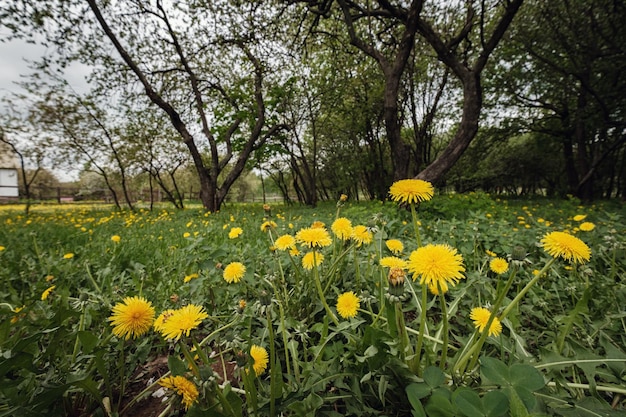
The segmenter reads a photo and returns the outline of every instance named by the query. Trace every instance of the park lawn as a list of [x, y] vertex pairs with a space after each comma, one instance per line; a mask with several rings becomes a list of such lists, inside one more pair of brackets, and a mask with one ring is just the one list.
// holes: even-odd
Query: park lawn
[[[28, 217], [17, 207], [0, 208], [0, 279], [4, 289], [0, 330], [0, 415], [140, 415], [138, 410], [175, 415], [320, 415], [503, 415], [607, 415], [624, 412], [625, 379], [626, 227], [623, 207], [615, 201], [584, 205], [574, 200], [508, 200], [480, 193], [440, 195], [412, 207], [389, 202], [344, 201], [322, 203], [316, 209], [295, 205], [228, 204], [218, 213], [208, 213], [196, 206], [179, 212], [168, 207], [130, 212], [94, 205], [33, 206]], [[546, 236], [562, 232], [578, 257], [558, 256], [546, 249]], [[483, 307], [488, 313], [482, 328], [490, 329], [495, 320], [502, 328], [493, 335], [477, 330], [471, 311]], [[418, 254], [433, 254], [434, 269], [417, 271], [409, 265]], [[155, 317], [166, 327], [170, 316], [183, 321], [182, 330], [168, 334], [152, 326]], [[130, 332], [115, 326], [115, 312], [135, 328]], [[447, 293], [442, 285], [426, 290], [429, 277], [449, 286]], [[402, 270], [392, 277], [390, 263]], [[299, 238], [294, 246], [286, 235]]]

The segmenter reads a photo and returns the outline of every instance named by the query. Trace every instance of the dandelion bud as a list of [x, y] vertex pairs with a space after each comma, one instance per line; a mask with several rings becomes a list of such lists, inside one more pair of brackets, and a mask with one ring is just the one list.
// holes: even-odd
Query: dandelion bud
[[401, 297], [404, 293], [404, 288], [406, 273], [403, 269], [399, 268], [391, 268], [388, 275], [388, 279], [389, 287], [388, 291], [391, 296], [397, 297]]
[[262, 290], [259, 297], [260, 303], [263, 306], [269, 306], [271, 303], [272, 299], [271, 294], [269, 294], [266, 290]]
[[511, 254], [511, 259], [514, 261], [524, 261], [527, 255], [527, 253], [524, 247], [520, 246], [515, 246], [512, 251]]

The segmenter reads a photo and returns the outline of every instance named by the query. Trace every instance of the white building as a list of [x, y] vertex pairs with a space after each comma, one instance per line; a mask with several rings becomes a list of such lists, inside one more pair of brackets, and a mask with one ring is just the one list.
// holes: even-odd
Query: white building
[[16, 198], [19, 196], [18, 187], [18, 161], [16, 156], [10, 146], [3, 142], [0, 142], [0, 199], [12, 198]]

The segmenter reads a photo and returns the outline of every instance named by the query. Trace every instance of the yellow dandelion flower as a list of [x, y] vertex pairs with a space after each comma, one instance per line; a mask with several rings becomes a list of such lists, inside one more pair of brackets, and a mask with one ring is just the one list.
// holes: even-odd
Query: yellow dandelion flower
[[0, 245], [0, 252], [4, 251], [6, 248], [5, 247]]
[[74, 253], [67, 253], [63, 255], [63, 258], [66, 259], [72, 259], [74, 257]]
[[172, 309], [168, 309], [164, 311], [154, 320], [153, 327], [157, 332], [162, 332], [163, 330], [163, 326], [167, 321], [174, 313], [176, 310]]
[[197, 399], [199, 392], [196, 386], [193, 382], [182, 376], [167, 376], [169, 377], [164, 377], [159, 380], [160, 385], [175, 392], [182, 397], [182, 402], [187, 411]]
[[235, 239], [239, 237], [243, 232], [242, 228], [238, 227], [234, 227], [230, 229], [228, 236], [231, 239]]
[[[482, 333], [486, 327], [490, 317], [492, 313], [487, 309], [482, 307], [478, 307], [472, 309], [470, 313], [470, 317], [473, 321], [476, 328]], [[495, 316], [490, 326], [488, 334], [490, 336], [498, 336], [502, 330], [502, 326], [500, 320]]]
[[580, 215], [575, 215], [573, 218], [573, 220], [579, 222], [583, 220], [588, 216], [586, 215], [578, 214]]
[[276, 248], [282, 251], [285, 251], [289, 249], [293, 249], [295, 246], [296, 242], [295, 238], [291, 235], [283, 235], [276, 239], [275, 244]]
[[277, 227], [277, 224], [273, 221], [265, 221], [260, 227], [261, 231], [266, 232], [269, 230]]
[[341, 194], [339, 199], [342, 203], [343, 202], [347, 201], [348, 197], [346, 194]]
[[48, 275], [45, 277], [45, 281], [48, 282], [50, 282], [56, 278], [52, 275]]
[[267, 368], [269, 360], [269, 356], [265, 348], [256, 345], [252, 345], [250, 349], [250, 356], [253, 360], [253, 368], [256, 376], [263, 374]]
[[239, 262], [232, 262], [225, 267], [223, 273], [223, 277], [226, 282], [231, 283], [237, 283], [244, 277], [246, 270], [246, 266]]
[[325, 223], [316, 220], [312, 223], [311, 228], [325, 228]]
[[353, 228], [353, 233], [351, 237], [356, 243], [357, 241], [357, 246], [361, 246], [363, 244], [368, 244], [372, 242], [373, 236], [366, 226], [358, 225]]
[[409, 272], [413, 273], [413, 281], [420, 275], [420, 284], [427, 284], [432, 291], [433, 286], [436, 290], [438, 285], [443, 293], [448, 292], [448, 284], [454, 286], [460, 279], [464, 278], [463, 273], [465, 270], [462, 257], [455, 249], [445, 244], [429, 244], [419, 248], [411, 253], [408, 264], [408, 268]]
[[353, 230], [351, 222], [349, 219], [342, 217], [336, 219], [331, 226], [331, 229], [335, 235], [340, 239], [344, 241], [350, 239]]
[[191, 236], [192, 235], [188, 232], [184, 232], [183, 235], [184, 238], [187, 238]]
[[302, 245], [311, 248], [320, 248], [328, 246], [333, 242], [328, 232], [325, 228], [313, 227], [308, 228], [304, 228], [297, 232], [295, 236], [296, 241]]
[[492, 271], [497, 274], [503, 274], [508, 270], [509, 266], [508, 262], [505, 259], [498, 257], [491, 259], [489, 266], [491, 270]]
[[485, 252], [488, 256], [493, 257], [497, 257], [497, 254], [492, 251], [488, 250], [485, 251]]
[[429, 182], [417, 179], [406, 179], [397, 181], [391, 185], [389, 192], [393, 201], [412, 204], [430, 200], [434, 194], [434, 189], [431, 183]]
[[318, 252], [313, 251], [305, 254], [302, 259], [302, 265], [304, 269], [311, 270], [315, 266], [319, 266], [323, 261], [324, 260], [324, 256], [322, 254]]
[[197, 273], [191, 273], [193, 274], [186, 275], [184, 278], [184, 283], [188, 283], [189, 282], [193, 279], [195, 279], [199, 277], [199, 274]]
[[591, 231], [595, 228], [595, 224], [590, 222], [584, 222], [580, 224], [579, 229], [582, 231], [586, 232]]
[[177, 310], [174, 310], [171, 315], [161, 323], [160, 328], [161, 333], [165, 339], [178, 340], [184, 335], [189, 337], [190, 331], [198, 327], [204, 319], [208, 318], [208, 314], [205, 312], [204, 307], [192, 304], [190, 304]]
[[396, 255], [400, 254], [404, 250], [404, 246], [402, 242], [400, 240], [394, 239], [390, 239], [385, 242], [386, 246], [392, 253]]
[[396, 268], [404, 270], [406, 269], [408, 265], [407, 261], [404, 260], [397, 257], [391, 256], [387, 256], [389, 257], [385, 257], [381, 258], [379, 262], [381, 266], [386, 267], [391, 269]]
[[148, 332], [154, 322], [155, 311], [151, 303], [142, 297], [125, 297], [122, 302], [118, 303], [113, 307], [111, 316], [108, 319], [113, 327], [112, 333], [119, 338], [124, 338], [127, 340], [130, 338], [136, 338]]
[[56, 287], [55, 285], [52, 285], [42, 292], [41, 296], [41, 300], [44, 301], [45, 301]]
[[350, 292], [345, 292], [338, 297], [336, 307], [338, 313], [342, 318], [346, 319], [355, 317], [360, 306], [360, 302], [358, 297], [351, 290]]
[[298, 247], [294, 247], [289, 250], [289, 254], [294, 257], [298, 256], [300, 255], [300, 251], [296, 248]]
[[114, 243], [119, 243], [121, 241], [121, 237], [118, 235], [114, 235], [112, 236], [111, 237], [111, 241], [116, 242]]
[[583, 263], [589, 261], [591, 254], [589, 247], [582, 241], [576, 237], [568, 233], [562, 232], [551, 232], [544, 236], [541, 242], [543, 249], [554, 258], [559, 257], [574, 263]]

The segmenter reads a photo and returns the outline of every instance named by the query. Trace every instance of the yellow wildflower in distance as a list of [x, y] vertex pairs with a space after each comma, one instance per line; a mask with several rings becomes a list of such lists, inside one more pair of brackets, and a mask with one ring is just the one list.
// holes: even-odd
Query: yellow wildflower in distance
[[243, 232], [242, 228], [238, 227], [234, 227], [230, 229], [228, 236], [231, 239], [235, 239], [239, 237]]
[[225, 267], [223, 273], [223, 277], [226, 282], [231, 283], [237, 283], [244, 277], [246, 270], [246, 266], [239, 262], [232, 262]]
[[508, 262], [505, 259], [498, 257], [491, 259], [489, 266], [491, 270], [492, 271], [497, 274], [503, 274], [508, 270], [509, 266]]
[[355, 317], [360, 306], [360, 302], [358, 297], [351, 290], [350, 292], [345, 292], [338, 297], [336, 307], [338, 313], [342, 318], [346, 319]]
[[562, 232], [551, 232], [544, 236], [541, 242], [543, 249], [554, 258], [559, 257], [574, 263], [583, 263], [589, 261], [591, 254], [589, 247], [582, 241], [576, 237], [568, 233]]
[[584, 222], [579, 225], [579, 229], [582, 231], [586, 232], [591, 231], [595, 228], [595, 224], [590, 222]]
[[193, 279], [195, 279], [199, 277], [199, 274], [197, 273], [191, 273], [193, 274], [186, 275], [184, 278], [184, 283], [188, 283], [189, 282]]
[[305, 254], [302, 259], [302, 267], [308, 270], [312, 270], [314, 266], [319, 266], [323, 261], [324, 260], [324, 256], [320, 253], [318, 252], [312, 251]]
[[184, 335], [189, 337], [190, 331], [198, 327], [204, 319], [208, 318], [208, 314], [205, 312], [204, 307], [192, 304], [190, 304], [172, 312], [172, 313], [160, 326], [160, 331], [164, 338], [177, 341]]
[[74, 257], [74, 253], [67, 253], [65, 254], [64, 254], [63, 258], [66, 259], [72, 259]]
[[112, 333], [119, 338], [124, 338], [127, 340], [130, 338], [136, 338], [144, 334], [149, 331], [154, 321], [155, 311], [151, 303], [142, 297], [125, 297], [122, 302], [116, 304], [112, 310], [112, 314], [108, 319], [113, 327]]
[[493, 257], [497, 257], [497, 254], [492, 251], [488, 250], [485, 251], [488, 256]]
[[295, 257], [300, 255], [300, 252], [297, 247], [294, 247], [289, 250], [289, 252], [290, 256]]
[[52, 285], [42, 292], [41, 296], [41, 300], [44, 301], [45, 301], [56, 287], [55, 285]]
[[0, 246], [0, 252], [4, 251], [6, 248], [4, 246]]
[[[487, 309], [482, 307], [478, 307], [472, 309], [470, 313], [470, 317], [473, 321], [476, 328], [482, 333], [486, 327], [490, 317], [492, 313]], [[498, 336], [502, 330], [502, 326], [500, 320], [496, 317], [494, 317], [490, 326], [488, 334], [490, 336]]]
[[265, 348], [256, 345], [252, 345], [250, 349], [250, 356], [253, 360], [253, 368], [256, 376], [263, 374], [267, 368], [269, 360], [269, 356]]
[[325, 228], [325, 223], [322, 222], [317, 220], [312, 223], [311, 228]]
[[359, 247], [363, 244], [368, 244], [372, 242], [373, 236], [366, 226], [362, 225], [358, 225], [353, 228], [353, 233], [351, 237], [357, 244]]
[[465, 270], [462, 257], [455, 249], [445, 244], [429, 244], [419, 248], [411, 253], [409, 260], [408, 270], [413, 274], [413, 281], [420, 275], [420, 285], [427, 284], [433, 293], [433, 286], [436, 290], [438, 285], [443, 293], [448, 292], [448, 285], [454, 286], [460, 279], [464, 278], [463, 273]]
[[581, 214], [579, 215], [575, 215], [573, 218], [573, 220], [579, 222], [583, 220], [587, 217], [587, 215], [583, 215]]
[[184, 238], [187, 238], [191, 236], [192, 235], [188, 232], [184, 232], [183, 235]]
[[172, 390], [182, 397], [182, 402], [187, 411], [197, 399], [199, 392], [196, 386], [193, 382], [182, 376], [168, 376], [160, 379], [159, 384], [165, 388]]
[[112, 241], [116, 243], [119, 243], [121, 241], [121, 237], [118, 235], [113, 235], [111, 238]]
[[402, 242], [400, 240], [394, 239], [390, 239], [385, 242], [386, 246], [393, 254], [398, 255], [404, 250], [404, 246]]
[[264, 221], [266, 222], [262, 223], [261, 228], [260, 226], [261, 231], [266, 232], [271, 229], [274, 228], [274, 230], [277, 226], [277, 224], [273, 221]]
[[429, 182], [417, 179], [406, 179], [394, 182], [391, 186], [389, 192], [393, 201], [411, 204], [430, 200], [434, 194], [434, 189], [431, 183]]
[[291, 235], [286, 234], [288, 235], [283, 235], [276, 239], [275, 244], [276, 248], [282, 251], [285, 251], [289, 249], [293, 249], [295, 247], [296, 243], [296, 242], [295, 238]]
[[344, 241], [350, 239], [353, 231], [352, 225], [350, 220], [344, 217], [340, 217], [335, 220], [331, 226], [331, 229], [335, 235], [340, 239]]
[[295, 236], [296, 241], [302, 245], [311, 248], [320, 248], [325, 247], [331, 245], [332, 240], [328, 232], [325, 228], [321, 227], [312, 227], [308, 228], [304, 228], [297, 232]]
[[379, 262], [381, 266], [393, 269], [394, 268], [405, 270], [407, 269], [408, 265], [407, 261], [404, 260], [400, 258], [392, 256], [387, 256], [389, 257], [385, 257], [381, 258]]

